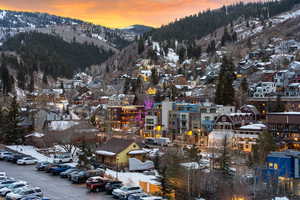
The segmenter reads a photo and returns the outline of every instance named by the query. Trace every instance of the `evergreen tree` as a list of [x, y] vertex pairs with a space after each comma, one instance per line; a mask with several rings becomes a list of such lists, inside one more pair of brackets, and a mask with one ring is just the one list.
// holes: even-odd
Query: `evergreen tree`
[[183, 47], [182, 46], [179, 50], [178, 54], [179, 56], [179, 62], [180, 64], [184, 61], [186, 52], [186, 49]]
[[281, 97], [280, 95], [277, 95], [276, 100], [276, 102], [273, 110], [271, 111], [276, 112], [284, 112], [285, 110], [285, 104], [282, 102]]
[[230, 171], [229, 167], [230, 163], [230, 156], [229, 145], [229, 141], [227, 135], [224, 136], [226, 137], [224, 137], [221, 149], [220, 164], [220, 169], [223, 171], [224, 175], [228, 175], [230, 174], [229, 170]]
[[219, 74], [218, 81], [216, 88], [215, 97], [215, 102], [216, 104], [227, 105], [233, 105], [234, 101], [235, 91], [233, 87], [233, 82], [235, 78], [234, 69], [235, 71], [234, 63], [233, 65], [232, 59], [228, 59], [227, 57], [224, 57], [223, 60]]
[[11, 76], [5, 64], [2, 63], [1, 69], [1, 73], [2, 87], [2, 91], [4, 95], [6, 95], [10, 92], [12, 91], [12, 81]]
[[271, 151], [275, 151], [276, 149], [276, 144], [272, 134], [270, 132], [266, 131], [263, 132], [263, 133], [259, 135], [258, 141], [256, 147], [255, 145], [255, 150], [256, 154], [254, 158], [254, 162], [260, 165], [263, 165], [267, 156]]
[[10, 106], [9, 112], [7, 118], [7, 123], [5, 127], [4, 128], [5, 139], [5, 143], [10, 144], [22, 144], [24, 141], [24, 137], [25, 131], [21, 126], [20, 128], [20, 123], [23, 121], [20, 115], [19, 109], [20, 111], [19, 105], [17, 102], [16, 97], [14, 97], [12, 102]]
[[248, 93], [248, 83], [246, 78], [243, 78], [241, 82], [241, 85], [240, 86], [243, 93]]
[[152, 68], [151, 71], [151, 82], [153, 85], [157, 85], [159, 82], [159, 76], [156, 68]]
[[141, 37], [140, 36], [138, 43], [138, 54], [139, 54], [143, 53], [145, 48], [144, 43], [144, 39]]
[[25, 72], [23, 70], [19, 70], [17, 73], [17, 79], [18, 87], [24, 90], [26, 87], [26, 83]]
[[224, 46], [227, 42], [231, 42], [232, 40], [232, 38], [228, 31], [228, 29], [226, 26], [224, 29], [223, 37], [222, 35], [221, 41], [221, 45]]
[[80, 168], [86, 169], [90, 169], [92, 164], [91, 161], [93, 153], [92, 152], [90, 145], [85, 142], [85, 139], [84, 139], [79, 146], [80, 152], [78, 158], [78, 163]]
[[35, 88], [35, 82], [34, 77], [34, 73], [31, 73], [29, 86], [28, 89], [31, 93], [34, 92]]
[[48, 80], [46, 72], [45, 74], [44, 72], [42, 80], [44, 84], [48, 85]]

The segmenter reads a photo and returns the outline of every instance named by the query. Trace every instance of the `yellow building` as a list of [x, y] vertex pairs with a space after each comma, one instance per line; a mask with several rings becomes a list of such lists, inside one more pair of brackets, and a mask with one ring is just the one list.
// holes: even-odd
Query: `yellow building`
[[129, 158], [135, 158], [140, 160], [143, 161], [146, 153], [145, 151], [135, 151], [141, 149], [139, 145], [135, 142], [133, 140], [129, 140], [116, 138], [112, 138], [112, 139], [108, 141], [99, 147], [97, 149], [95, 153], [96, 153], [96, 158], [98, 162], [103, 164], [109, 167], [117, 169], [120, 169], [128, 166]]

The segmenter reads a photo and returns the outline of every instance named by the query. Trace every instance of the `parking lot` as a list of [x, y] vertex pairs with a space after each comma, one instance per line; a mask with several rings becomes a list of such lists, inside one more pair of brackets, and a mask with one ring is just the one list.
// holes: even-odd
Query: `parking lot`
[[59, 176], [54, 176], [50, 174], [45, 173], [36, 171], [33, 165], [29, 166], [21, 166], [8, 162], [0, 161], [0, 171], [3, 171], [7, 173], [7, 176], [22, 180], [27, 181], [30, 185], [40, 187], [44, 193], [44, 197], [48, 197], [52, 200], [108, 200], [113, 198], [103, 193], [92, 193], [88, 192], [84, 184], [79, 185], [75, 184], [63, 179], [59, 178]]

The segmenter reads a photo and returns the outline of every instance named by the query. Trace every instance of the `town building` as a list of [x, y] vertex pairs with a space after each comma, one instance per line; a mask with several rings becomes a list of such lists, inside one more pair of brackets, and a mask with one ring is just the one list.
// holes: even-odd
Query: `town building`
[[276, 139], [277, 142], [281, 144], [282, 147], [290, 149], [300, 149], [300, 112], [280, 112], [276, 113], [268, 113], [266, 117], [267, 127], [268, 127], [268, 131], [270, 131]]

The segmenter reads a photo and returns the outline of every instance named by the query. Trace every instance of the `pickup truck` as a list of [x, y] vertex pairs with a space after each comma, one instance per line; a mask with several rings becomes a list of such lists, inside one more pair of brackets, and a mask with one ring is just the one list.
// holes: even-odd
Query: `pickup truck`
[[99, 176], [95, 176], [97, 177], [91, 177], [87, 179], [86, 184], [87, 189], [92, 192], [99, 192], [104, 191], [105, 187], [105, 186], [109, 181], [109, 179]]
[[123, 185], [121, 181], [111, 181], [105, 185], [105, 190], [107, 194], [112, 194], [112, 191], [115, 189], [121, 188]]

